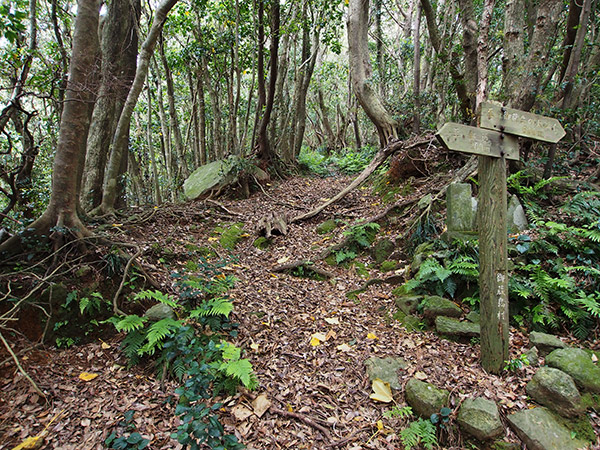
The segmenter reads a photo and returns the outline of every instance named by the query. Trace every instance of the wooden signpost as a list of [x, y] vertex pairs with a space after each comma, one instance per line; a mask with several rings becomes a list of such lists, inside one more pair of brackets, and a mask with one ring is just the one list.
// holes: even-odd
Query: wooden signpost
[[479, 155], [479, 170], [478, 224], [479, 232], [481, 337], [480, 341], [482, 366], [487, 372], [500, 373], [509, 357], [508, 287], [507, 252], [507, 212], [506, 159], [519, 160], [518, 136], [555, 143], [565, 135], [565, 131], [556, 119], [508, 108], [492, 103], [483, 102], [481, 106], [480, 128], [451, 123], [444, 124], [437, 133], [438, 139], [450, 150]]

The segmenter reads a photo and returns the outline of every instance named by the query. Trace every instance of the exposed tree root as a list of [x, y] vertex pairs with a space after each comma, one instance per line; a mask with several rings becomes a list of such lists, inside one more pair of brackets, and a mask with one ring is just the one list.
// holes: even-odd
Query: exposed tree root
[[271, 406], [269, 410], [272, 413], [280, 415], [286, 417], [293, 418], [299, 420], [307, 425], [312, 427], [317, 430], [321, 432], [327, 441], [331, 442], [332, 440], [331, 436], [328, 430], [324, 427], [308, 417], [302, 414], [283, 410], [275, 407]]
[[271, 268], [272, 272], [283, 272], [299, 268], [303, 268], [307, 271], [311, 271], [317, 274], [325, 277], [329, 279], [334, 277], [333, 273], [321, 268], [317, 267], [312, 261], [308, 260], [299, 260], [277, 266], [272, 269]]

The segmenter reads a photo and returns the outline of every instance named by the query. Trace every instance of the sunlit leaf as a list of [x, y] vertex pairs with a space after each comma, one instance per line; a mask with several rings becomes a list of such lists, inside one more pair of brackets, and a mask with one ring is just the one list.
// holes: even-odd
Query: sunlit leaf
[[97, 375], [99, 374], [84, 372], [83, 372], [79, 375], [79, 379], [80, 379], [87, 382], [92, 380], [99, 376]]
[[372, 388], [374, 392], [370, 396], [371, 399], [382, 402], [387, 403], [393, 401], [391, 389], [389, 383], [385, 382], [378, 378], [372, 381]]
[[377, 340], [379, 339], [375, 334], [370, 332], [371, 333], [368, 333], [367, 337], [368, 339]]
[[345, 344], [338, 345], [336, 348], [341, 351], [343, 352], [347, 352], [351, 350], [351, 348], [348, 344], [344, 343]]
[[338, 318], [332, 317], [334, 318], [327, 318], [323, 319], [326, 320], [324, 321], [331, 325], [338, 325], [340, 323]]

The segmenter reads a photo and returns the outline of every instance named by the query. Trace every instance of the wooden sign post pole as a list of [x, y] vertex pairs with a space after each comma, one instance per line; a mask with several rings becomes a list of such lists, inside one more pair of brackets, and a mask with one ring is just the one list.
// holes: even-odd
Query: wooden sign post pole
[[479, 280], [481, 325], [480, 343], [482, 367], [489, 372], [497, 374], [501, 372], [509, 356], [508, 289], [507, 250], [507, 202], [506, 179], [506, 158], [496, 158], [485, 156], [479, 156], [479, 187], [478, 210], [480, 272]]
[[482, 365], [485, 370], [492, 373], [500, 373], [509, 357], [509, 343], [507, 245], [507, 214], [506, 159], [519, 159], [517, 135], [547, 142], [557, 142], [565, 135], [565, 131], [556, 119], [541, 116], [488, 103], [482, 103], [479, 128], [452, 123], [447, 123], [436, 133], [439, 140], [450, 150], [479, 155], [479, 191], [478, 214], [480, 274], [480, 302], [481, 324], [480, 344]]

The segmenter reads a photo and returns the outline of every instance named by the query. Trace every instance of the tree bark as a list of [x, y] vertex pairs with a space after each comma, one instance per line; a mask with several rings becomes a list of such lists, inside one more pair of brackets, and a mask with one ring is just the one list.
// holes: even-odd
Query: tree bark
[[145, 41], [142, 45], [138, 60], [138, 65], [133, 83], [131, 87], [119, 119], [116, 130], [111, 143], [112, 149], [103, 188], [102, 204], [91, 213], [95, 214], [104, 214], [113, 213], [116, 199], [119, 168], [123, 153], [127, 151], [128, 143], [128, 132], [133, 111], [143, 87], [146, 78], [151, 57], [158, 38], [169, 13], [178, 0], [163, 0], [157, 8], [153, 22]]
[[420, 106], [421, 70], [420, 64], [421, 58], [420, 39], [421, 9], [420, 5], [416, 5], [416, 12], [414, 22], [414, 29], [413, 33], [414, 39], [414, 57], [413, 80], [414, 107], [413, 118], [413, 134], [418, 135], [420, 131], [420, 112], [421, 104]]
[[347, 25], [348, 31], [348, 46], [350, 70], [350, 74], [353, 89], [362, 108], [374, 124], [377, 130], [381, 147], [385, 147], [391, 139], [396, 139], [398, 135], [398, 123], [387, 110], [382, 100], [379, 96], [373, 82], [373, 71], [370, 59], [368, 45], [369, 11], [369, 0], [350, 0]]
[[460, 12], [460, 18], [463, 30], [463, 47], [465, 60], [464, 71], [464, 77], [467, 94], [470, 100], [470, 109], [476, 112], [476, 94], [478, 83], [478, 36], [479, 30], [475, 19], [474, 4], [472, 0], [459, 0]]
[[481, 103], [487, 98], [488, 65], [488, 37], [493, 11], [495, 0], [484, 0], [484, 3], [478, 40], [477, 43], [477, 84], [475, 110], [477, 112]]
[[524, 0], [508, 0], [506, 4], [504, 27], [504, 41], [503, 43], [504, 51], [502, 63], [504, 76], [503, 79], [503, 90], [508, 101], [508, 105], [512, 106], [517, 97], [519, 88], [519, 81], [522, 77], [523, 70], [522, 66], [525, 52], [523, 39], [525, 19], [525, 11]]
[[100, 7], [99, 0], [79, 0], [73, 38], [72, 54], [64, 108], [61, 119], [58, 144], [52, 170], [52, 189], [49, 203], [44, 213], [32, 223], [26, 232], [12, 237], [0, 245], [0, 252], [14, 252], [21, 249], [22, 237], [29, 235], [49, 235], [55, 241], [55, 247], [59, 247], [66, 233], [79, 237], [91, 234], [81, 221], [77, 213], [78, 195], [78, 176], [77, 169], [83, 156], [89, 125], [88, 119], [89, 104], [92, 100], [89, 78], [93, 76], [98, 46], [98, 37], [97, 33]]

